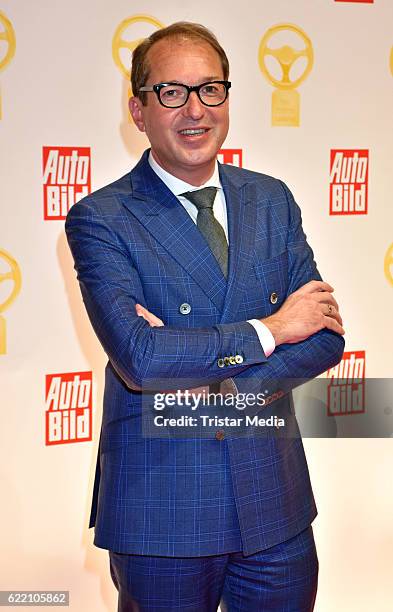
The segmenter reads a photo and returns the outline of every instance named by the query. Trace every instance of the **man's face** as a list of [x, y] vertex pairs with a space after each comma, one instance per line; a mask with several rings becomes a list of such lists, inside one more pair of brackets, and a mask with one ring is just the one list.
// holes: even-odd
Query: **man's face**
[[[219, 107], [207, 107], [201, 103], [195, 92], [191, 93], [187, 102], [183, 107], [173, 109], [164, 107], [160, 104], [154, 92], [147, 92], [147, 105], [143, 106], [138, 98], [130, 98], [130, 109], [135, 122], [140, 131], [145, 131], [150, 142], [153, 155], [157, 162], [168, 172], [189, 183], [199, 185], [206, 181], [213, 173], [216, 156], [227, 134], [229, 125], [228, 99]], [[154, 44], [148, 53], [148, 59], [151, 67], [151, 71], [146, 85], [173, 81], [189, 85], [197, 85], [207, 81], [224, 79], [220, 58], [214, 49], [208, 43], [193, 41], [181, 41], [165, 39]], [[192, 134], [183, 132], [190, 129], [204, 130], [202, 133]]]

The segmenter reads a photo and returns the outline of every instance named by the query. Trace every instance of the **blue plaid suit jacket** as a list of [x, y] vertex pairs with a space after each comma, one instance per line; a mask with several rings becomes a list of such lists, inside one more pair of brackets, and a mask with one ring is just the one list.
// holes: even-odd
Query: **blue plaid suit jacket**
[[[190, 379], [198, 386], [231, 377], [241, 391], [263, 390], [275, 380], [313, 377], [340, 361], [343, 349], [343, 338], [325, 329], [299, 344], [280, 346], [266, 359], [255, 331], [246, 319], [264, 317], [276, 311], [290, 293], [319, 275], [301, 225], [300, 211], [287, 187], [276, 178], [220, 164], [220, 176], [227, 203], [229, 235], [229, 274], [226, 280], [202, 235], [177, 199], [150, 168], [147, 150], [135, 168], [128, 174], [72, 206], [66, 222], [66, 230], [87, 312], [109, 360], [106, 370], [102, 428], [93, 497], [90, 526], [95, 525], [95, 545], [117, 552], [169, 556], [200, 556], [242, 551], [247, 555], [282, 542], [305, 529], [317, 515], [301, 438], [246, 437], [161, 439], [141, 435], [141, 392], [137, 389], [156, 379]], [[152, 328], [135, 313], [135, 303], [141, 303], [165, 322], [164, 328]], [[222, 368], [217, 364], [220, 357], [241, 354], [245, 361]], [[186, 302], [192, 309], [184, 315], [178, 307]], [[280, 402], [290, 408], [290, 392]], [[278, 301], [272, 305], [270, 295], [277, 292]]]

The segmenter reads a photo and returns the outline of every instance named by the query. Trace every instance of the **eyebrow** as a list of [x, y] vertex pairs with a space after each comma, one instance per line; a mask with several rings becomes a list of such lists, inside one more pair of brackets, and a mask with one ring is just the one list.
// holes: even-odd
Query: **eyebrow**
[[[201, 77], [200, 82], [201, 83], [207, 82], [211, 81], [222, 80], [221, 77], [214, 75], [213, 76], [209, 76]], [[160, 81], [163, 82], [178, 84], [185, 84], [180, 81], [176, 79], [171, 79], [173, 80]]]

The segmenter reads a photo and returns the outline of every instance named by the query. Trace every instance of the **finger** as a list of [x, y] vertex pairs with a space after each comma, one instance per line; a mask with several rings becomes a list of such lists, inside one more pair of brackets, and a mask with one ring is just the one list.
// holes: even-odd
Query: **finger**
[[326, 317], [329, 317], [334, 318], [338, 321], [341, 326], [342, 324], [342, 320], [341, 316], [338, 311], [333, 305], [329, 304], [324, 304], [323, 307], [323, 312]]
[[332, 305], [336, 310], [338, 313], [339, 311], [339, 306], [337, 302], [333, 296], [332, 294], [328, 294], [330, 297], [328, 303]]
[[317, 302], [321, 303], [330, 304], [338, 311], [339, 311], [339, 306], [337, 302], [332, 294], [328, 292], [317, 292], [313, 297]]
[[312, 280], [307, 283], [298, 289], [297, 292], [298, 294], [303, 295], [308, 293], [321, 292], [328, 292], [330, 293], [334, 291], [334, 288], [329, 284], [323, 281]]
[[164, 325], [163, 322], [154, 315], [152, 313], [148, 313], [148, 314], [143, 313], [138, 315], [148, 322], [151, 327], [159, 327]]
[[341, 324], [342, 324], [342, 320], [341, 316], [336, 308], [331, 304], [323, 304], [323, 312], [325, 316], [329, 317], [334, 318]]
[[163, 326], [164, 324], [161, 319], [160, 319], [155, 315], [139, 304], [136, 304], [135, 307], [137, 315], [138, 316], [143, 317], [150, 325], [154, 327], [157, 326]]
[[140, 304], [138, 303], [135, 304], [135, 309], [138, 315], [140, 315], [150, 312], [147, 309]]
[[334, 318], [332, 317], [325, 317], [325, 327], [341, 335], [345, 335], [345, 331], [341, 324]]
[[137, 316], [145, 317], [148, 313], [147, 309], [138, 303], [136, 303], [135, 306], [135, 308]]

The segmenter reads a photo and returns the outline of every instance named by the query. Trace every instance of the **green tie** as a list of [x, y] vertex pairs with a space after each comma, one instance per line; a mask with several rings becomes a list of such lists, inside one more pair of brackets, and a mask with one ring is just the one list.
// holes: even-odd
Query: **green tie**
[[225, 277], [227, 277], [228, 265], [228, 245], [224, 230], [221, 225], [214, 216], [213, 211], [213, 205], [217, 190], [217, 187], [206, 187], [199, 190], [188, 192], [181, 194], [194, 204], [198, 210], [197, 219], [197, 226], [200, 231], [206, 240], [213, 254], [217, 260], [222, 271]]

